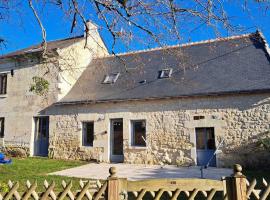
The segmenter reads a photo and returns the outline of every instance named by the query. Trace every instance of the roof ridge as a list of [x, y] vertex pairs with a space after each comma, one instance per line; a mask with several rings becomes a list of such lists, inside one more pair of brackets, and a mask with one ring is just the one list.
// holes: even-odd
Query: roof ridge
[[256, 34], [258, 32], [251, 32], [253, 33], [248, 33], [244, 34], [231, 36], [227, 37], [218, 37], [213, 39], [203, 40], [195, 42], [190, 42], [181, 44], [173, 45], [166, 45], [162, 47], [157, 47], [146, 49], [139, 50], [135, 51], [126, 52], [115, 54], [111, 54], [101, 58], [106, 58], [118, 56], [122, 56], [134, 54], [146, 52], [155, 51], [165, 49], [167, 49], [181, 47], [193, 46], [194, 45], [205, 44], [215, 42], [225, 41], [230, 40], [242, 38], [249, 37], [252, 35]]
[[[53, 40], [46, 41], [49, 42], [56, 42], [70, 40], [75, 39], [84, 38], [84, 35], [80, 35], [76, 36], [65, 38]], [[41, 44], [40, 42], [39, 44]]]
[[[59, 39], [52, 40], [48, 40], [45, 42], [50, 43], [64, 41], [75, 39], [79, 39], [84, 37], [84, 35], [80, 35], [72, 37], [71, 37]], [[31, 48], [38, 48], [42, 47], [40, 45], [43, 43], [41, 42], [34, 44], [30, 46], [26, 47], [22, 49], [19, 49], [15, 51], [14, 52], [19, 51]], [[12, 52], [10, 52], [10, 53], [14, 53]]]
[[[18, 54], [21, 55], [27, 53], [31, 53], [36, 52], [42, 47], [41, 44], [42, 44], [41, 42], [39, 43], [33, 44], [27, 47], [18, 49], [2, 55], [0, 55], [0, 59], [3, 59], [11, 57], [16, 56], [16, 53], [20, 53]], [[52, 40], [48, 40], [47, 43], [48, 45], [53, 44], [58, 42], [73, 41], [71, 40], [83, 39], [84, 37], [84, 35], [77, 35], [79, 36], [75, 36], [61, 39]]]

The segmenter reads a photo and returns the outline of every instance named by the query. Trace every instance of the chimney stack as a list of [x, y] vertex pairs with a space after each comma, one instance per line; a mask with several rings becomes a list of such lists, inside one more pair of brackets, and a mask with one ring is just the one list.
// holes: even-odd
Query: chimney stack
[[[85, 27], [84, 37], [85, 35], [85, 37], [89, 37], [89, 36], [92, 37], [96, 37], [98, 34], [99, 36], [98, 31], [98, 26], [89, 20], [87, 20], [86, 24], [87, 28]], [[87, 34], [87, 30], [88, 28], [88, 35]]]

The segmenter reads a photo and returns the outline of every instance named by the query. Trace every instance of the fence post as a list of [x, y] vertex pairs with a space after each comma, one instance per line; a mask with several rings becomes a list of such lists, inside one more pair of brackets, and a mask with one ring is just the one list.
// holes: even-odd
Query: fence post
[[234, 172], [231, 177], [226, 177], [226, 184], [227, 194], [228, 200], [247, 200], [247, 191], [246, 178], [242, 173], [242, 169], [241, 165], [237, 164], [235, 164], [234, 167]]
[[110, 175], [107, 179], [108, 183], [108, 186], [106, 196], [106, 200], [120, 200], [120, 184], [119, 184], [120, 182], [116, 175], [116, 169], [115, 167], [111, 167], [109, 170]]

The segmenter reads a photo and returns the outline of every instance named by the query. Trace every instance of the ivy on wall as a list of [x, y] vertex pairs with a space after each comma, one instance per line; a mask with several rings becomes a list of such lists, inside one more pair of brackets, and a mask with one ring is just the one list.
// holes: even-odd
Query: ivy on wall
[[45, 79], [41, 77], [36, 76], [35, 75], [32, 79], [34, 83], [32, 85], [31, 83], [30, 90], [28, 91], [32, 92], [36, 93], [36, 94], [41, 96], [47, 93], [49, 88], [49, 82]]

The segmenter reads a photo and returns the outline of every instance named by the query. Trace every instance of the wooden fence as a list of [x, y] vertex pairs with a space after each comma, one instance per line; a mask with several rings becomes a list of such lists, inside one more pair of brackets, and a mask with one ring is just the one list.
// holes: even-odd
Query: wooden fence
[[19, 183], [9, 181], [8, 185], [9, 189], [3, 193], [0, 192], [0, 200], [25, 200], [29, 199], [38, 200], [43, 200], [47, 199], [52, 200], [62, 200], [66, 199], [75, 200], [146, 200], [176, 200], [180, 199], [189, 200], [210, 200], [214, 199], [223, 200], [247, 200], [249, 199], [264, 200], [270, 199], [270, 185], [263, 178], [263, 182], [260, 185], [261, 189], [257, 188], [258, 186], [256, 179], [250, 182], [248, 182], [246, 178], [242, 173], [242, 167], [239, 165], [234, 165], [234, 173], [229, 177], [222, 178], [222, 180], [198, 179], [149, 179], [137, 181], [129, 181], [129, 180], [117, 177], [115, 168], [109, 168], [110, 176], [104, 181], [102, 183], [97, 180], [84, 181], [80, 181], [80, 190], [74, 191], [72, 189], [72, 182], [68, 183], [62, 182], [62, 191], [57, 193], [54, 190], [55, 184], [53, 181], [50, 185], [47, 181], [44, 182], [45, 192], [37, 192], [37, 184], [36, 182], [32, 184], [27, 180], [25, 192], [19, 192]]

